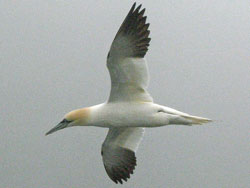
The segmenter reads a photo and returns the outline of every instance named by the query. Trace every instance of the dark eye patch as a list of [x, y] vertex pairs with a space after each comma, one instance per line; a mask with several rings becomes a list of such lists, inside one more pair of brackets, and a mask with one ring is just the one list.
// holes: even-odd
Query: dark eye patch
[[66, 119], [64, 119], [60, 122], [63, 123], [68, 123], [73, 122]]

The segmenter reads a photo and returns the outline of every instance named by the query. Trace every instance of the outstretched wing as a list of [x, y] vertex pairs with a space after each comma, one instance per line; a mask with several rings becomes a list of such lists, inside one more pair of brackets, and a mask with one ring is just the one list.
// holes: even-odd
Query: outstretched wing
[[109, 177], [116, 183], [123, 183], [122, 180], [128, 181], [126, 180], [130, 178], [130, 174], [133, 174], [133, 170], [135, 169], [136, 163], [136, 158], [135, 153], [142, 138], [144, 133], [144, 128], [110, 128], [107, 136], [102, 146], [102, 150], [101, 152], [105, 169]]
[[153, 102], [151, 97], [146, 90], [149, 82], [148, 71], [146, 61], [144, 58], [145, 55], [148, 50], [150, 40], [149, 35], [150, 31], [148, 30], [149, 24], [146, 24], [146, 16], [144, 16], [145, 9], [140, 11], [141, 5], [136, 8], [136, 3], [134, 3], [128, 14], [117, 33], [109, 51], [107, 59], [107, 66], [110, 74], [111, 80], [111, 90], [109, 100], [109, 102], [124, 101], [138, 101]]

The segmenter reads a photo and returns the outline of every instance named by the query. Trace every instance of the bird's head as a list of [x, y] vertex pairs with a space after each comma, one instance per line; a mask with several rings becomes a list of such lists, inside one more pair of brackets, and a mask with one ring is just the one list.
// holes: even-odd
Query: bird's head
[[77, 126], [82, 126], [87, 125], [90, 115], [90, 109], [88, 108], [84, 108], [80, 109], [74, 110], [70, 112], [65, 115], [63, 120], [57, 125], [45, 134], [47, 135], [57, 131], [68, 127]]

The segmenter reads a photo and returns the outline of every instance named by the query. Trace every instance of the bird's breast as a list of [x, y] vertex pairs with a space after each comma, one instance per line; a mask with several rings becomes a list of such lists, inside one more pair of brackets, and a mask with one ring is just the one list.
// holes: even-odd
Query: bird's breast
[[92, 107], [91, 114], [91, 120], [90, 122], [91, 126], [106, 127], [146, 127], [150, 125], [148, 124], [152, 124], [152, 122], [154, 118], [154, 116], [157, 111], [157, 109], [149, 103], [141, 103], [137, 102], [139, 103], [108, 103]]

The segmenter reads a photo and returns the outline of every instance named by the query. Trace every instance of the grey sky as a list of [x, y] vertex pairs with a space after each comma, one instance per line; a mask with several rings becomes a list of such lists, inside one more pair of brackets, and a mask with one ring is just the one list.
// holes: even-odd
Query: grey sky
[[[80, 107], [93, 105], [105, 101], [109, 94], [110, 82], [105, 60], [111, 43], [120, 25], [134, 1], [86, 1], [74, 0], [70, 1], [58, 0], [0, 0], [0, 100], [1, 108], [0, 123], [0, 187], [22, 188], [27, 187], [47, 188], [82, 187], [118, 187], [107, 176], [103, 166], [100, 153], [101, 145], [107, 133], [106, 129], [90, 127], [78, 127], [65, 129], [45, 138], [44, 133], [57, 124], [67, 112]], [[152, 1], [143, 2], [150, 27], [152, 40], [147, 57], [151, 79], [149, 90], [156, 102], [191, 114], [212, 118], [215, 122], [202, 126], [169, 126], [153, 129], [148, 129], [137, 153], [138, 164], [135, 173], [123, 187], [169, 187], [173, 188], [200, 187], [240, 187], [244, 188], [250, 185], [250, 139], [249, 132], [250, 115], [250, 2], [246, 0], [206, 0], [202, 1], [186, 0], [177, 1], [173, 0]]]

